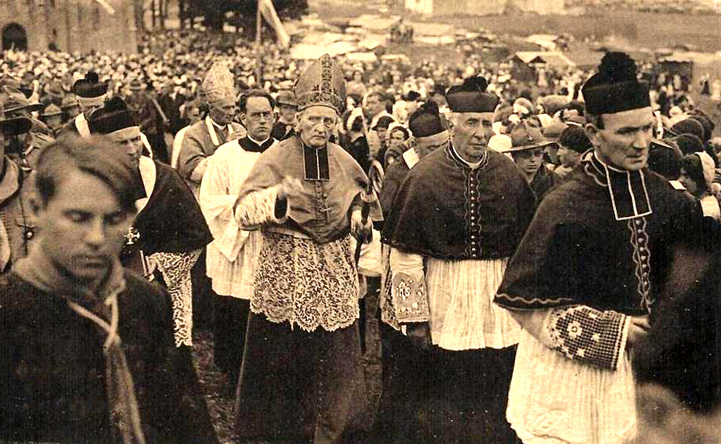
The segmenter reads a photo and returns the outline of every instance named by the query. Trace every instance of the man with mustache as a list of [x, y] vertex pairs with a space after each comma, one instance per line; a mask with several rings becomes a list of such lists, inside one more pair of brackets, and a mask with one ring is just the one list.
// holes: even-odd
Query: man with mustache
[[[372, 227], [371, 219], [364, 220], [362, 194], [367, 186], [367, 177], [352, 157], [338, 145], [328, 142], [345, 105], [345, 83], [342, 72], [327, 54], [310, 66], [296, 83], [295, 92], [298, 105], [298, 134], [277, 144], [259, 156], [243, 185], [234, 206], [233, 216], [244, 229], [261, 231], [263, 244], [257, 262], [248, 328], [236, 402], [236, 432], [241, 440], [264, 441], [295, 441], [309, 439], [316, 444], [338, 443], [348, 423], [353, 398], [359, 352], [358, 317], [358, 277], [353, 257], [351, 235], [364, 240]], [[378, 206], [370, 208], [372, 216], [381, 214]]]
[[[446, 98], [452, 113], [449, 120], [450, 144], [427, 155], [412, 168], [398, 190], [383, 229], [383, 242], [391, 246], [392, 302], [398, 323], [405, 328], [408, 338], [416, 347], [415, 353], [405, 353], [397, 359], [393, 383], [403, 385], [396, 392], [406, 394], [394, 401], [399, 405], [390, 443], [458, 442], [512, 443], [516, 439], [504, 417], [505, 404], [520, 328], [510, 315], [492, 304], [493, 297], [502, 279], [506, 264], [522, 237], [532, 217], [535, 203], [533, 192], [518, 168], [506, 156], [488, 149], [487, 142], [493, 134], [492, 117], [500, 98], [486, 91], [487, 81], [479, 77], [466, 79], [462, 85], [449, 89]], [[428, 415], [428, 424], [417, 419]]]

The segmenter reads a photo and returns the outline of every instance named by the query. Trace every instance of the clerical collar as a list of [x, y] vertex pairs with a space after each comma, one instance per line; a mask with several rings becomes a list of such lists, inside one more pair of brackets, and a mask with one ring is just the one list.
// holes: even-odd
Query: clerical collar
[[328, 145], [318, 148], [307, 146], [298, 136], [297, 140], [303, 148], [304, 156], [304, 164], [305, 180], [330, 180], [329, 173]]
[[643, 171], [631, 171], [615, 168], [601, 161], [594, 151], [589, 151], [582, 159], [583, 170], [599, 185], [608, 189], [614, 213], [615, 219], [619, 221], [638, 218], [652, 214], [652, 210], [645, 182]]
[[448, 152], [450, 155], [456, 162], [473, 170], [482, 167], [487, 163], [488, 159], [488, 152], [485, 150], [483, 156], [480, 161], [476, 162], [469, 162], [461, 157], [455, 148], [452, 143], [449, 145]]
[[248, 134], [248, 139], [257, 145], [260, 146], [264, 145], [267, 142], [271, 139], [270, 136], [264, 140], [263, 141], [259, 141], [253, 138], [249, 135]]

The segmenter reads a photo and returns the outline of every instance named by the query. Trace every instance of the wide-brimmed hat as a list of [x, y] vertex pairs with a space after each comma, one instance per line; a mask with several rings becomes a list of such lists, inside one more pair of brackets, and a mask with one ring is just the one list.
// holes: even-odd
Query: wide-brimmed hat
[[0, 101], [0, 130], [6, 135], [17, 135], [29, 132], [32, 127], [32, 121], [26, 117], [22, 117], [6, 119], [3, 105]]
[[23, 110], [36, 111], [41, 110], [44, 106], [40, 103], [32, 103], [20, 90], [5, 86], [4, 90], [7, 96], [5, 107], [5, 112], [9, 113]]
[[511, 142], [511, 148], [503, 151], [509, 153], [518, 152], [547, 146], [556, 142], [545, 139], [539, 128], [530, 125], [524, 120], [517, 124], [510, 132]]
[[63, 110], [75, 107], [79, 107], [80, 106], [76, 96], [73, 94], [69, 94], [62, 98], [61, 106], [60, 106]]
[[46, 117], [58, 116], [62, 115], [62, 111], [60, 107], [53, 103], [50, 103], [48, 106], [47, 105], [41, 114], [41, 117], [47, 118]]
[[295, 96], [295, 94], [289, 90], [279, 91], [276, 101], [277, 105], [283, 105], [297, 107], [297, 102]]

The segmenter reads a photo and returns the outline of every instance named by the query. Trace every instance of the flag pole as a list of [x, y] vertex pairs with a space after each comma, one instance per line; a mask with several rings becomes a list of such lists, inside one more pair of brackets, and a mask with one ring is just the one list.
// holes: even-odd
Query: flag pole
[[256, 55], [256, 80], [258, 84], [257, 87], [262, 89], [261, 74], [262, 70], [261, 65], [261, 38], [262, 30], [261, 23], [262, 25], [261, 8], [261, 0], [257, 0], [256, 30], [256, 39], [255, 43]]

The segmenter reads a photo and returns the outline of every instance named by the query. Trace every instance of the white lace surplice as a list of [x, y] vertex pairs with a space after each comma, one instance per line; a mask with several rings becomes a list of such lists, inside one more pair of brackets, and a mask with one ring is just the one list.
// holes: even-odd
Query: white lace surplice
[[524, 444], [620, 444], [633, 437], [636, 432], [635, 384], [630, 361], [627, 355], [620, 359], [616, 371], [601, 368], [567, 358], [562, 354], [544, 345], [528, 333], [523, 330], [517, 353], [512, 381], [508, 399], [507, 419]]

